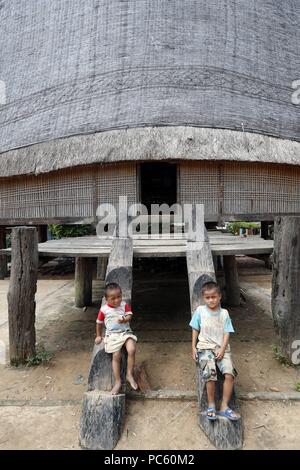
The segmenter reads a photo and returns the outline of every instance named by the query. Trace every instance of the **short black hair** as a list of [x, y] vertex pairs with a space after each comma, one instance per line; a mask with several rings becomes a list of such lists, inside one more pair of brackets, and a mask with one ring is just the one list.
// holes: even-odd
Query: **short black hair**
[[212, 281], [207, 281], [209, 282], [205, 282], [202, 287], [201, 292], [202, 296], [204, 293], [204, 292], [209, 291], [215, 289], [221, 296], [221, 291], [220, 286], [216, 283], [218, 282]]
[[114, 282], [110, 282], [105, 285], [104, 294], [105, 298], [106, 298], [109, 292], [113, 290], [120, 290], [121, 294], [122, 293], [122, 289], [121, 289], [120, 285]]

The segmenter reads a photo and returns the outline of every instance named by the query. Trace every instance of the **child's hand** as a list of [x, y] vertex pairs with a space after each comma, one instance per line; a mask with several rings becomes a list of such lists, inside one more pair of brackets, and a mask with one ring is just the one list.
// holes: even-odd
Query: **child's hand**
[[198, 360], [198, 352], [196, 347], [192, 347], [192, 358], [196, 363]]
[[122, 317], [118, 319], [117, 322], [120, 323], [125, 323], [125, 317]]
[[221, 348], [218, 352], [216, 356], [216, 360], [222, 360], [224, 356], [225, 351], [223, 351], [225, 350]]
[[102, 342], [103, 338], [101, 336], [97, 336], [95, 339], [95, 344], [100, 344]]

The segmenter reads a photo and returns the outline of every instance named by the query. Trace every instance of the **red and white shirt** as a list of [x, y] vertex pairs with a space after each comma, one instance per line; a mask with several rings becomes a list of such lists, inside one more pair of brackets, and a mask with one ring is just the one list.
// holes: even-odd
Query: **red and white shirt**
[[106, 334], [111, 333], [127, 331], [131, 331], [129, 324], [129, 322], [123, 323], [118, 323], [118, 319], [127, 316], [132, 316], [133, 314], [131, 309], [129, 305], [124, 301], [122, 301], [119, 307], [114, 307], [107, 303], [100, 308], [96, 322], [99, 324], [104, 324], [106, 328]]

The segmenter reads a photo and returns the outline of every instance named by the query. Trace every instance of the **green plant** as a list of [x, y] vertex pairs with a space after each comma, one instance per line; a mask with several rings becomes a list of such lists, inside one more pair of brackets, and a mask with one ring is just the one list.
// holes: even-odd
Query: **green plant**
[[300, 381], [298, 381], [295, 385], [295, 390], [298, 392], [300, 392]]
[[11, 246], [11, 234], [9, 233], [10, 234], [6, 234], [6, 248], [10, 248]]
[[280, 349], [277, 345], [272, 345], [272, 348], [273, 354], [276, 360], [281, 364], [288, 367], [293, 366], [292, 362], [283, 355]]
[[36, 354], [33, 356], [28, 358], [26, 362], [27, 366], [36, 366], [42, 364], [49, 363], [54, 356], [54, 354], [50, 352], [45, 349], [44, 345], [40, 344], [36, 346]]
[[93, 229], [94, 228], [89, 225], [62, 225], [50, 224], [49, 226], [49, 230], [53, 237], [53, 238], [58, 239], [66, 237], [78, 237], [87, 235], [92, 233]]
[[260, 223], [252, 222], [248, 222], [239, 221], [235, 222], [232, 222], [227, 225], [227, 229], [232, 233], [236, 235], [240, 234], [239, 233], [240, 228], [247, 229], [255, 229], [259, 230], [260, 226]]

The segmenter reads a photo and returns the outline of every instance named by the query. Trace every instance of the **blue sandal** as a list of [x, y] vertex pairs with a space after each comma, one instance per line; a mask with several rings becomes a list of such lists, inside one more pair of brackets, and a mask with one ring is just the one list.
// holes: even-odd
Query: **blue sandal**
[[227, 418], [233, 421], [237, 421], [239, 418], [240, 417], [236, 415], [232, 409], [228, 408], [224, 411], [219, 411], [218, 414], [219, 415]]
[[[216, 413], [216, 409], [214, 408], [207, 408], [207, 417], [210, 420], [216, 420], [217, 418]], [[216, 416], [212, 416], [208, 414], [209, 413], [214, 413], [215, 415]]]

